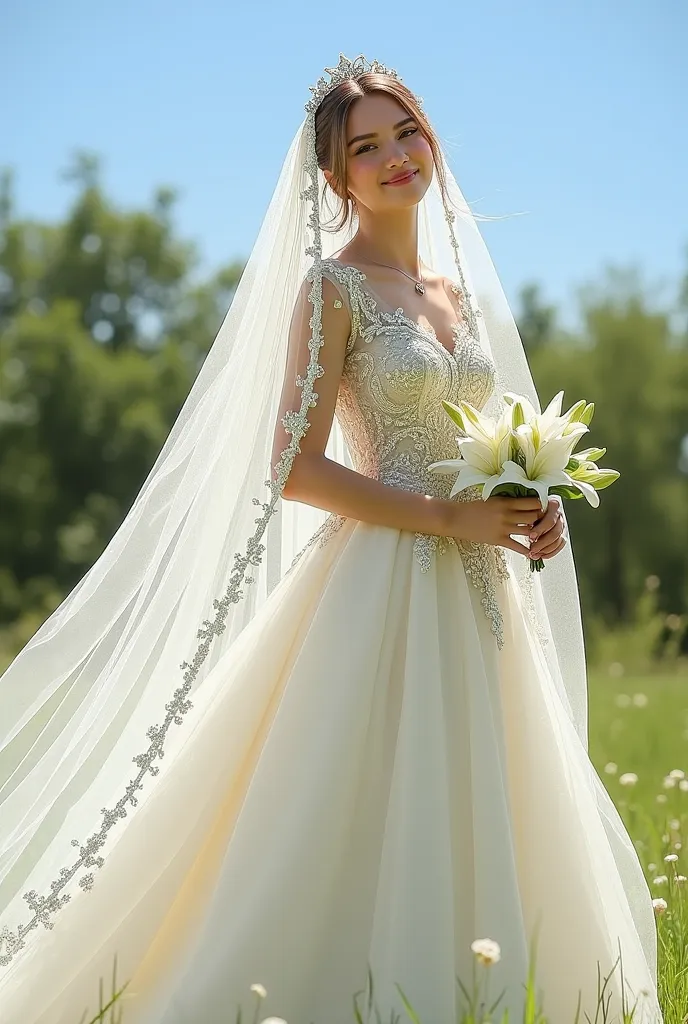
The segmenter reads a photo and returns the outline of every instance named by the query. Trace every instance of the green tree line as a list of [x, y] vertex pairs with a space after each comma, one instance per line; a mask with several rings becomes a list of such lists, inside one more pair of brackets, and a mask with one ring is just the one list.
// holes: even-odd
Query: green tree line
[[[16, 214], [13, 173], [6, 168], [0, 175], [0, 671], [97, 558], [130, 507], [186, 397], [228, 307], [242, 271], [241, 262], [231, 262], [199, 284], [200, 252], [176, 233], [173, 216], [177, 193], [169, 186], [157, 189], [147, 210], [122, 211], [104, 194], [97, 157], [79, 152], [64, 176], [76, 193], [63, 223], [42, 223]], [[556, 309], [543, 301], [537, 284], [523, 286], [517, 319], [542, 401], [564, 388], [567, 404], [582, 397], [597, 404], [589, 443], [608, 447], [604, 463], [621, 471], [621, 479], [605, 493], [596, 512], [580, 501], [567, 504], [587, 629], [594, 622], [608, 629], [632, 622], [648, 576], [660, 578], [659, 605], [674, 631], [682, 630], [688, 605], [688, 280], [677, 283], [676, 296], [661, 303], [634, 270], [610, 270], [579, 294], [582, 328], [577, 334], [560, 327]]]

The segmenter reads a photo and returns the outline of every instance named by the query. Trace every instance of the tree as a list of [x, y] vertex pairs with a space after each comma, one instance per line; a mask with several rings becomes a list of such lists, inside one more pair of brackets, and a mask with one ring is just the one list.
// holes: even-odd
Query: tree
[[233, 262], [204, 282], [191, 278], [198, 261], [194, 246], [175, 237], [173, 220], [174, 190], [157, 189], [152, 211], [119, 211], [102, 193], [97, 159], [81, 154], [67, 176], [79, 189], [64, 224], [44, 224], [16, 218], [9, 171], [0, 176], [0, 549], [0, 624], [27, 617], [33, 628], [65, 595], [100, 554], [126, 513], [152, 465], [186, 397], [224, 315], [243, 268]]
[[608, 447], [601, 464], [620, 470], [621, 476], [615, 485], [601, 494], [600, 509], [592, 510], [581, 500], [567, 505], [586, 615], [601, 614], [609, 624], [628, 619], [649, 575], [658, 575], [662, 582], [662, 601], [667, 612], [684, 612], [688, 603], [685, 580], [688, 568], [688, 480], [678, 471], [682, 438], [688, 431], [688, 346], [685, 338], [672, 333], [672, 309], [656, 310], [636, 271], [609, 270], [598, 287], [588, 286], [579, 293], [585, 328], [580, 339], [553, 340], [530, 353], [531, 365], [543, 402], [564, 388], [566, 405], [583, 397], [596, 403], [589, 443]]

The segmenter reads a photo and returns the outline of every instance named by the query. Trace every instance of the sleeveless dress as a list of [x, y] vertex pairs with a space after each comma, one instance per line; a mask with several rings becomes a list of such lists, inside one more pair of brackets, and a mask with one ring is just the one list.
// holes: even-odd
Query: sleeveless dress
[[[634, 847], [575, 730], [503, 552], [493, 547], [398, 531], [332, 515], [325, 521], [249, 625], [211, 671], [180, 731], [170, 738], [163, 769], [122, 831], [89, 893], [79, 893], [61, 912], [57, 926], [29, 938], [26, 952], [0, 974], [0, 1018], [4, 1024], [76, 1024], [97, 1012], [99, 976], [109, 985], [116, 953], [118, 982], [129, 982], [123, 1000], [124, 1024], [230, 1024], [240, 1003], [246, 1016], [255, 1005], [254, 983], [268, 990], [261, 1009], [292, 1024], [351, 1024], [372, 973], [375, 1005], [386, 1021], [393, 1010], [406, 1019], [398, 985], [425, 1024], [454, 1024], [464, 1003], [456, 978], [471, 987], [475, 938], [497, 941], [502, 957], [489, 970], [490, 998], [520, 1021], [531, 952], [544, 1013], [552, 1024], [572, 1024], [578, 1003], [595, 1020], [599, 976], [611, 974], [621, 950], [628, 1005], [637, 1001], [636, 1023], [662, 1024], [656, 993], [656, 933], [650, 894]], [[458, 318], [451, 353], [433, 334], [374, 296], [362, 271], [332, 259], [323, 268], [349, 310], [352, 323], [336, 411], [358, 471], [394, 486], [447, 497], [453, 478], [427, 471], [429, 463], [456, 456], [454, 429], [440, 405], [443, 398], [483, 406], [495, 388], [495, 367]], [[622, 1021], [618, 965], [609, 984], [610, 1023]]]

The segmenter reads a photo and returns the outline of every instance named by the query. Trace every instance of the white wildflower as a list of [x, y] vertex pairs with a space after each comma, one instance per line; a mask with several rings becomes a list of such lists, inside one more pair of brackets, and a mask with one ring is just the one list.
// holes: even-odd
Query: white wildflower
[[668, 797], [664, 794], [658, 794], [656, 797], [656, 802], [662, 804], [667, 803]]
[[681, 874], [677, 874], [675, 877], [675, 882], [679, 884], [683, 883], [687, 880], [686, 876]]
[[616, 774], [618, 769], [618, 765], [614, 762], [610, 762], [605, 765], [604, 770], [607, 774]]
[[475, 940], [471, 943], [471, 948], [479, 962], [487, 966], [491, 966], [500, 960], [501, 956], [501, 951], [498, 943], [493, 940], [487, 938]]
[[683, 779], [679, 781], [679, 789], [682, 791], [688, 791], [688, 779]]
[[680, 820], [676, 818], [671, 818], [668, 822], [669, 828], [675, 831], [679, 831], [681, 826]]
[[647, 865], [647, 867], [648, 871], [652, 872], [656, 870], [657, 866], [655, 863], [651, 863]]
[[656, 914], [662, 914], [666, 912], [668, 906], [666, 900], [661, 898], [657, 898], [652, 901], [653, 908]]
[[653, 879], [653, 885], [663, 885], [668, 883], [668, 875], [659, 875]]
[[671, 853], [673, 854], [668, 854], [664, 857], [664, 861], [668, 863], [672, 863], [678, 861], [678, 858], [679, 859], [677, 854]]
[[619, 778], [619, 783], [624, 786], [634, 786], [638, 781], [638, 776], [634, 773], [629, 772], [627, 773], [623, 773]]
[[663, 780], [663, 785], [665, 789], [675, 788], [677, 783], [676, 779], [669, 776], [665, 776]]
[[258, 995], [261, 999], [265, 999], [267, 996], [267, 992], [264, 986], [259, 983], [251, 984], [250, 991]]
[[670, 777], [680, 780], [685, 778], [685, 772], [681, 769], [673, 769], [668, 773]]
[[645, 708], [648, 704], [648, 697], [643, 693], [637, 693], [633, 695], [633, 703], [636, 707], [641, 708]]

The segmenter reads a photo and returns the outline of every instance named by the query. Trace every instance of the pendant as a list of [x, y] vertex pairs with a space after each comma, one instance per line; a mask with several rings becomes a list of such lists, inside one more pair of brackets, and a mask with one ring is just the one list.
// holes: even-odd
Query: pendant
[[425, 288], [423, 283], [421, 282], [416, 282], [415, 285], [415, 289], [418, 294], [423, 295], [425, 294]]

